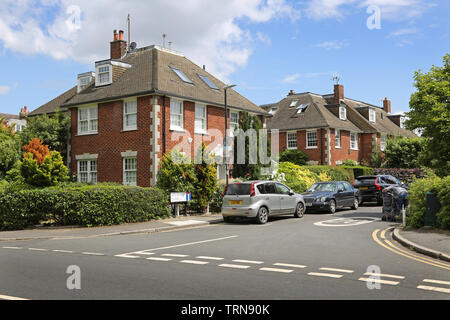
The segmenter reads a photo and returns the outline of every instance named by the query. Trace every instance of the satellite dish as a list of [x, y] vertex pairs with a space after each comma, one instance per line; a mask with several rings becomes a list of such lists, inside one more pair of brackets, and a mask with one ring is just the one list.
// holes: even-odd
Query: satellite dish
[[131, 50], [135, 50], [137, 46], [136, 42], [131, 42], [130, 47]]

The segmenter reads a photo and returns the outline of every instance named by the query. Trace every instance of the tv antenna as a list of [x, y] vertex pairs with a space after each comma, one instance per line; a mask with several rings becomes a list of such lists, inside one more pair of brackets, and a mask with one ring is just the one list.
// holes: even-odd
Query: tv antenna
[[333, 80], [335, 84], [339, 84], [340, 78], [339, 74], [335, 73], [334, 72], [332, 79]]
[[165, 40], [167, 35], [164, 33], [162, 34], [163, 40], [163, 48], [165, 48]]

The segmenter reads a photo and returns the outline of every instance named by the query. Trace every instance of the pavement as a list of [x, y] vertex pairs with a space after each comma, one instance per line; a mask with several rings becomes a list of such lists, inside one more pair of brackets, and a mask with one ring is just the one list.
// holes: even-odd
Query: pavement
[[117, 225], [87, 228], [87, 227], [72, 226], [64, 227], [37, 227], [29, 229], [14, 231], [6, 231], [0, 232], [0, 241], [31, 240], [50, 240], [99, 237], [122, 235], [142, 233], [152, 233], [171, 230], [180, 228], [193, 227], [223, 222], [221, 214], [205, 214], [203, 215], [198, 215], [180, 216], [176, 218], [170, 218], [138, 223], [133, 223]]

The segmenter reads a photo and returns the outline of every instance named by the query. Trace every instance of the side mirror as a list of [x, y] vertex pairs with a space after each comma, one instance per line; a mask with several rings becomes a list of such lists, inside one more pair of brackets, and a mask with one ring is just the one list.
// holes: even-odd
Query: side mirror
[[295, 195], [296, 194], [292, 191], [290, 191], [289, 194], [291, 196]]

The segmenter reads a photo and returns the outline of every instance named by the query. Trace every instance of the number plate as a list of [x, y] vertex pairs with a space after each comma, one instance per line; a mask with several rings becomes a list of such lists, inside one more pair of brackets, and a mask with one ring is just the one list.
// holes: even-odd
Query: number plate
[[242, 201], [229, 201], [229, 204], [232, 205], [242, 205]]
[[368, 187], [361, 187], [360, 190], [368, 190]]
[[305, 203], [305, 204], [307, 207], [312, 206], [312, 203]]

